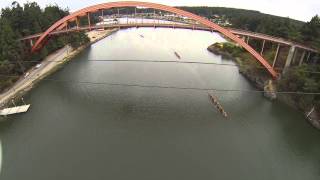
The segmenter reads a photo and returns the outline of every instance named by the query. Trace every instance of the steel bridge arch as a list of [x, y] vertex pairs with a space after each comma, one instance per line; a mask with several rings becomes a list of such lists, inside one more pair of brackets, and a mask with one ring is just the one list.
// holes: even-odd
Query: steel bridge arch
[[118, 2], [112, 2], [100, 4], [88, 7], [77, 11], [61, 19], [55, 23], [43, 33], [40, 37], [36, 42], [32, 48], [32, 53], [42, 48], [45, 42], [49, 36], [51, 32], [64, 28], [68, 22], [74, 21], [75, 18], [88, 15], [86, 13], [92, 13], [96, 12], [100, 10], [104, 10], [112, 8], [129, 7], [142, 7], [155, 9], [169, 12], [186, 17], [194, 20], [208, 27], [212, 28], [221, 33], [232, 40], [237, 43], [249, 52], [270, 74], [273, 78], [277, 78], [278, 74], [277, 73], [264, 58], [249, 45], [228, 30], [204, 18], [186, 11], [172, 7], [160, 4], [155, 3], [132, 1], [122, 1]]

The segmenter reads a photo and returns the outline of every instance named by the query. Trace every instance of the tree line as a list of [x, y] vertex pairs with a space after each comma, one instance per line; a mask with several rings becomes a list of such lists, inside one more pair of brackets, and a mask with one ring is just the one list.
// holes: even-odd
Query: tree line
[[63, 47], [67, 44], [71, 44], [75, 49], [84, 43], [89, 41], [87, 36], [82, 31], [56, 37], [51, 37], [47, 44], [39, 53], [31, 54], [30, 51], [31, 45], [27, 42], [19, 41], [20, 38], [26, 36], [38, 33], [43, 32], [55, 22], [69, 14], [69, 10], [60, 8], [56, 5], [49, 5], [43, 9], [35, 2], [29, 2], [21, 5], [17, 2], [13, 2], [12, 5], [1, 10], [0, 23], [0, 91], [2, 91], [14, 83], [19, 78], [15, 77], [23, 74], [31, 67], [35, 65], [35, 63], [31, 63], [26, 61], [39, 62], [49, 54]]
[[[26, 44], [25, 42], [17, 41], [19, 38], [44, 31], [48, 28], [55, 22], [60, 19], [69, 14], [69, 10], [61, 8], [57, 5], [50, 5], [42, 9], [36, 2], [29, 2], [22, 5], [14, 1], [11, 6], [1, 10], [0, 23], [0, 75], [21, 75], [31, 67], [35, 65], [34, 63], [27, 63], [26, 61], [40, 61], [50, 53], [68, 44], [77, 47], [89, 40], [83, 32], [78, 32], [66, 35], [53, 36], [44, 48], [38, 53], [34, 54], [30, 54], [30, 44]], [[305, 43], [320, 49], [320, 20], [319, 16], [315, 16], [307, 23], [287, 18], [264, 14], [257, 11], [246, 10], [230, 8], [214, 7], [177, 7], [179, 8], [208, 18], [212, 18], [216, 15], [220, 15], [223, 19], [227, 19], [232, 23], [232, 27], [258, 32], [281, 37]], [[0, 76], [0, 92], [18, 79], [15, 77], [6, 77]], [[120, 12], [121, 14], [125, 13], [129, 14], [134, 12], [135, 8], [122, 8]], [[114, 8], [104, 12], [104, 14], [116, 14], [118, 10]], [[92, 14], [92, 23], [97, 22], [98, 15]], [[87, 17], [79, 19], [81, 24], [87, 24]], [[153, 12], [154, 10], [146, 9], [141, 11]]]
[[[183, 9], [188, 11], [210, 19], [216, 17], [216, 15], [220, 16], [223, 20], [227, 20], [231, 22], [233, 28], [237, 28], [276, 36], [302, 43], [320, 50], [320, 19], [318, 15], [316, 15], [308, 22], [302, 22], [288, 18], [275, 16], [261, 13], [257, 11], [244, 10], [240, 9], [215, 7], [180, 7]], [[320, 72], [319, 55], [313, 55], [312, 63], [302, 65], [291, 68], [285, 73], [277, 83], [278, 91], [301, 92], [311, 93], [320, 92], [320, 74], [315, 72]], [[290, 94], [286, 100], [288, 103], [293, 105], [303, 111], [309, 111], [312, 106], [316, 107], [316, 111], [320, 113], [320, 95], [314, 95]], [[250, 60], [251, 58], [247, 52], [233, 47], [229, 49], [225, 46], [226, 51], [235, 56], [239, 56], [243, 59], [242, 63], [246, 63], [246, 69], [240, 67], [240, 71], [244, 71], [248, 74], [253, 74], [252, 77], [259, 77], [262, 79], [269, 76], [261, 70], [256, 68], [257, 64], [253, 63], [254, 61]], [[264, 56], [272, 60], [274, 56], [275, 47], [271, 48], [265, 50]], [[261, 42], [251, 40], [250, 44], [254, 49], [259, 50], [261, 47]]]
[[219, 7], [178, 7], [182, 9], [196, 14], [210, 19], [215, 18], [215, 15], [219, 15], [222, 19], [227, 20], [231, 22], [233, 28], [242, 29], [266, 34], [280, 37], [303, 43], [320, 49], [320, 19], [318, 15], [316, 15], [307, 23], [285, 17], [281, 17], [262, 13], [258, 11], [246, 10], [242, 9]]

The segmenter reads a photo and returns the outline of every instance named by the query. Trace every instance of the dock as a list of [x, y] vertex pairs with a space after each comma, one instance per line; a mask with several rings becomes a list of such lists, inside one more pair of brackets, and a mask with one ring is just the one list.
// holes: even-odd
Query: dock
[[211, 102], [217, 109], [221, 114], [223, 117], [227, 118], [229, 117], [227, 113], [219, 102], [217, 98], [208, 93], [208, 96]]
[[17, 107], [8, 108], [1, 110], [0, 111], [0, 116], [5, 116], [15, 114], [24, 113], [28, 111], [31, 105], [29, 103], [28, 105], [16, 106]]

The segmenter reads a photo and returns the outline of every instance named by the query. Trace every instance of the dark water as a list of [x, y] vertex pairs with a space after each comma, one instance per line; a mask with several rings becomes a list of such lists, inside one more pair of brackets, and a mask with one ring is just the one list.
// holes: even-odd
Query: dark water
[[[8, 121], [0, 124], [0, 130], [2, 149], [2, 165], [1, 180], [73, 180], [104, 179], [161, 180], [176, 179], [193, 180], [197, 179], [240, 180], [320, 180], [320, 133], [308, 124], [301, 114], [280, 103], [272, 103], [263, 98], [261, 94], [233, 92], [214, 92], [230, 115], [231, 120], [224, 120], [211, 105], [205, 91], [112, 86], [54, 82], [44, 81], [25, 97], [33, 105], [27, 114], [10, 117]], [[219, 63], [233, 63], [207, 52], [207, 46], [217, 41], [224, 41], [219, 35], [200, 31], [164, 29], [145, 29], [141, 28], [121, 31], [95, 44], [51, 77], [63, 80], [132, 84], [227, 89], [253, 89], [234, 67], [192, 64], [120, 62], [95, 62], [89, 60], [122, 60], [126, 59], [147, 60], [176, 60], [174, 51], [178, 52], [184, 61], [212, 62]]]

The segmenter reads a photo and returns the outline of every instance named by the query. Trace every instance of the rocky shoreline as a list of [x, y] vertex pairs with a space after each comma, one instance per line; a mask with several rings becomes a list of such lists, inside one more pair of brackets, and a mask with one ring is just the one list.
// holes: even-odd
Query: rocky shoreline
[[[271, 100], [275, 100], [277, 97], [276, 93], [274, 93], [275, 89], [276, 89], [274, 83], [268, 79], [262, 78], [251, 73], [241, 68], [239, 68], [239, 73], [241, 74], [248, 79], [250, 83], [258, 89], [261, 90], [265, 91], [264, 94], [265, 97]], [[207, 48], [207, 50], [217, 55], [221, 55], [223, 57], [222, 58], [234, 60], [238, 66], [241, 66], [241, 61], [240, 57], [236, 57], [231, 54], [230, 53], [223, 50], [222, 49], [220, 46], [219, 48], [214, 44]]]
[[232, 54], [223, 50], [223, 48], [218, 47], [214, 44], [207, 48], [207, 50], [217, 55], [221, 55], [223, 59], [224, 58], [230, 59], [235, 61], [239, 67], [239, 73], [243, 75], [246, 79], [248, 79], [251, 84], [255, 87], [260, 90], [264, 91], [263, 96], [270, 100], [279, 100], [279, 101], [288, 105], [295, 109], [296, 109], [302, 112], [305, 116], [308, 122], [314, 127], [320, 130], [320, 119], [318, 114], [316, 110], [308, 110], [310, 111], [300, 109], [296, 104], [288, 95], [282, 95], [284, 94], [278, 95], [276, 93], [276, 84], [277, 82], [272, 81], [262, 77], [259, 77], [241, 68], [241, 59], [238, 57], [233, 56]]
[[216, 49], [214, 45], [212, 45], [208, 47], [207, 50], [217, 55], [221, 55], [223, 57], [221, 58], [236, 60], [236, 58], [234, 57], [229, 53], [221, 50], [217, 48]]

